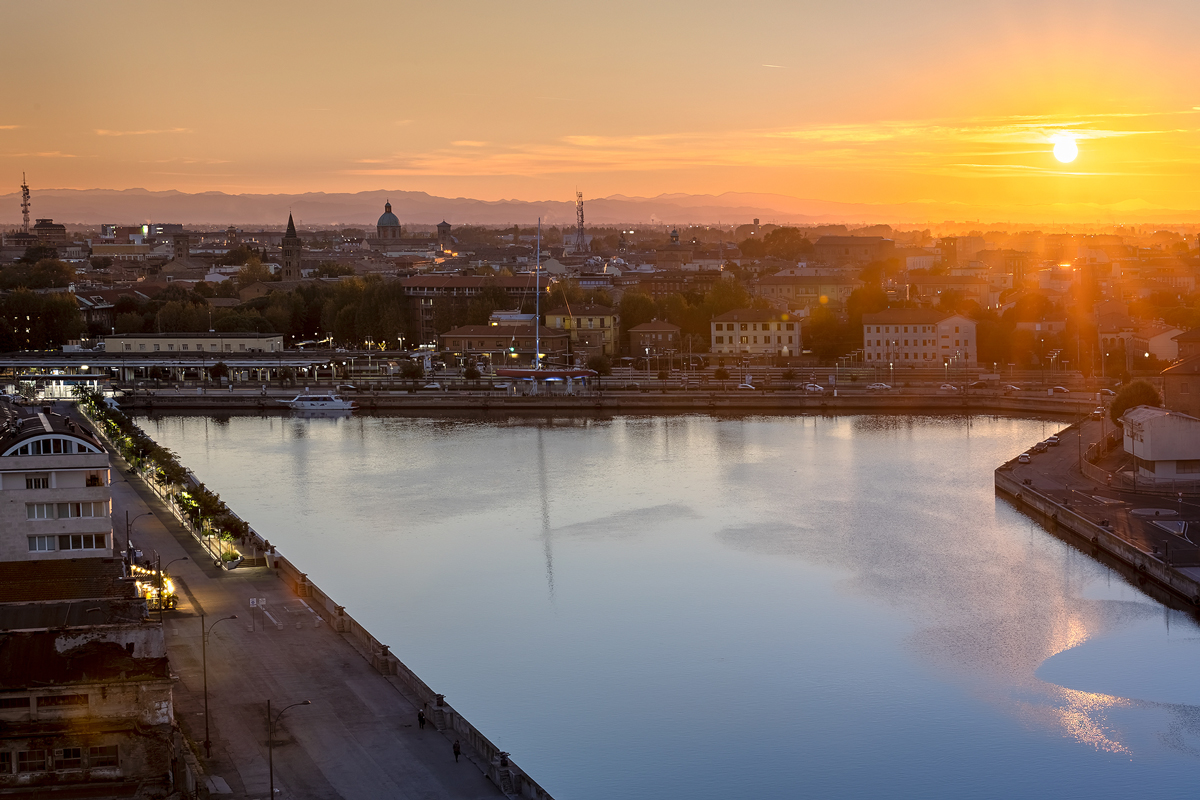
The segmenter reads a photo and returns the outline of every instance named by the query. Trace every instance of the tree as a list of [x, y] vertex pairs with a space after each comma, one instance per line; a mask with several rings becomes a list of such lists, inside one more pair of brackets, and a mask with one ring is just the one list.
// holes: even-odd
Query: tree
[[470, 364], [464, 370], [463, 375], [465, 379], [473, 381], [477, 380], [481, 377], [481, 373], [477, 367], [473, 364]]
[[715, 370], [714, 375], [715, 379], [722, 381], [728, 380], [731, 374], [724, 368], [719, 368]]
[[229, 369], [224, 362], [218, 362], [209, 368], [209, 375], [215, 380], [219, 380], [228, 377], [229, 373]]
[[264, 282], [272, 280], [270, 269], [256, 259], [253, 259], [241, 267], [236, 277], [236, 281], [240, 289], [257, 282]]
[[592, 355], [587, 362], [587, 368], [595, 371], [600, 375], [611, 375], [612, 371], [612, 365], [611, 361], [607, 356], [601, 355]]
[[410, 360], [403, 363], [400, 369], [401, 377], [406, 379], [415, 380], [422, 378], [424, 375], [423, 365], [419, 362]]
[[797, 261], [804, 255], [812, 252], [813, 248], [812, 244], [798, 228], [788, 227], [779, 227], [766, 234], [762, 241], [762, 247], [766, 256], [790, 261]]
[[1161, 399], [1156, 389], [1148, 382], [1140, 380], [1129, 383], [1122, 387], [1112, 401], [1110, 408], [1110, 417], [1114, 423], [1119, 423], [1121, 417], [1128, 409], [1143, 405], [1154, 407], [1161, 407]]
[[19, 259], [20, 263], [33, 265], [45, 259], [58, 260], [58, 250], [52, 246], [41, 244], [37, 244], [27, 248], [25, 254]]

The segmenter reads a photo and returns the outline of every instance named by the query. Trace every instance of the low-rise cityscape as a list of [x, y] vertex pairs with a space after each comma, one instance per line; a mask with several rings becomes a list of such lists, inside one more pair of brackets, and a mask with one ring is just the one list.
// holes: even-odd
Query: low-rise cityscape
[[1200, 241], [1193, 7], [1175, 0], [1095, 4], [829, 3], [531, 5], [383, 3], [128, 4], [6, 6], [0, 51], [10, 89], [0, 115], [0, 798], [141, 800], [658, 800], [1190, 796], [1200, 752], [1200, 365]]

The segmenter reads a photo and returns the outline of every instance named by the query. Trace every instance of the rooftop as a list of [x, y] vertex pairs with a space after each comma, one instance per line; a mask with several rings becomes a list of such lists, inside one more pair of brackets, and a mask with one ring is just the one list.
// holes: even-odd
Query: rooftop
[[9, 691], [66, 684], [170, 678], [168, 658], [136, 658], [117, 642], [93, 640], [62, 651], [61, 631], [38, 631], [0, 634], [0, 690]]
[[133, 581], [124, 580], [124, 568], [120, 560], [115, 558], [79, 558], [75, 559], [62, 559], [0, 562], [0, 603], [11, 603], [132, 598], [136, 597], [136, 588]]
[[[10, 402], [0, 402], [0, 453], [6, 452], [21, 441], [51, 434], [64, 436], [78, 443], [83, 443], [98, 452], [105, 452], [103, 445], [91, 430], [79, 424], [73, 419], [51, 411], [49, 405], [38, 409], [27, 408], [14, 405]], [[54, 450], [53, 454], [64, 454], [59, 450]], [[34, 455], [44, 455], [49, 453], [37, 453]]]

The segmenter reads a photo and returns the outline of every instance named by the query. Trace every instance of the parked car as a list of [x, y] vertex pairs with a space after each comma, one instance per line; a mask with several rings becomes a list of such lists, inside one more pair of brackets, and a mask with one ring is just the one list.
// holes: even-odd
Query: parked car
[[1060, 442], [1060, 438], [1056, 435], [1052, 435], [1044, 441], [1050, 446], [1057, 446]]
[[421, 389], [428, 390], [439, 391], [443, 391], [444, 389], [442, 385], [436, 382], [433, 382], [423, 385]]
[[809, 383], [804, 385], [804, 391], [811, 393], [824, 393], [825, 390], [824, 387], [818, 384]]
[[1048, 444], [1043, 441], [1035, 444], [1031, 450], [1035, 453], [1040, 453], [1048, 451]]
[[989, 382], [982, 380], [976, 380], [978, 381], [971, 382], [968, 386], [969, 389], [980, 389], [989, 388]]
[[1006, 394], [1016, 392], [1023, 391], [1019, 386], [1008, 384], [1001, 387]]
[[956, 385], [945, 383], [939, 387], [939, 391], [946, 392], [957, 392], [960, 390]]
[[867, 391], [889, 391], [892, 387], [885, 383], [879, 383], [873, 383], [869, 384], [865, 387]]
[[1021, 453], [1017, 459], [1018, 463], [1026, 464], [1031, 462], [1031, 457], [1029, 453]]
[[1091, 419], [1099, 419], [1103, 418], [1105, 409], [1102, 407], [1096, 407], [1091, 413]]
[[1065, 393], [1063, 394], [1069, 393], [1070, 390], [1064, 387], [1060, 386], [1056, 386], [1051, 388], [1051, 392], [1056, 394], [1059, 393]]

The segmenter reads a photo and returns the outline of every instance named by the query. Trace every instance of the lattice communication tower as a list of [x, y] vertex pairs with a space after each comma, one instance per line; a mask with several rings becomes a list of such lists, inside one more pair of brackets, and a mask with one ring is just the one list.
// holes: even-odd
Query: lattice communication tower
[[30, 190], [26, 180], [25, 173], [23, 173], [23, 182], [21, 187], [22, 193], [22, 200], [21, 204], [23, 220], [22, 228], [22, 232], [26, 234], [30, 233]]
[[577, 220], [577, 227], [574, 239], [573, 248], [573, 253], [580, 254], [587, 252], [587, 248], [585, 232], [583, 195], [581, 191], [577, 191], [577, 200], [576, 204]]

